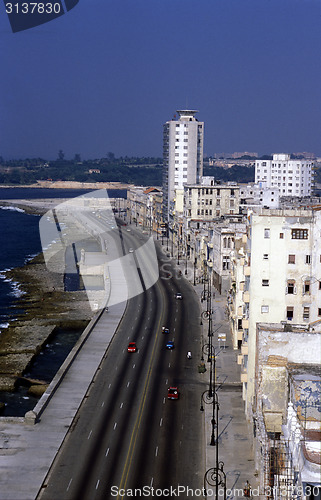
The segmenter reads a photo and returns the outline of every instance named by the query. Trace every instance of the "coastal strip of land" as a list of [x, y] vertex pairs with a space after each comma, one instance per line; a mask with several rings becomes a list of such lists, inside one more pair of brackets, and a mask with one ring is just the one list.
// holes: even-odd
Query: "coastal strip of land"
[[[84, 328], [91, 319], [93, 315], [88, 302], [86, 291], [64, 292], [64, 276], [60, 273], [50, 272], [47, 268], [41, 253], [24, 266], [6, 272], [6, 278], [18, 283], [19, 289], [22, 293], [16, 302], [17, 310], [23, 310], [23, 313], [17, 314], [15, 321], [11, 321], [7, 328], [2, 329], [0, 336], [0, 391], [13, 391], [17, 380], [46, 343], [57, 327], [64, 328]], [[8, 200], [0, 201], [0, 205], [9, 205], [13, 207], [21, 208], [27, 212], [35, 214], [42, 214], [62, 201], [56, 199], [48, 200]]]

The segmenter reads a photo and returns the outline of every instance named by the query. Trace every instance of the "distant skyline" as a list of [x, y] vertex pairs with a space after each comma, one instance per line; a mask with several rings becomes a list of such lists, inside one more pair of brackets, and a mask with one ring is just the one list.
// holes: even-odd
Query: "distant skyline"
[[163, 123], [171, 119], [178, 109], [199, 109], [196, 117], [205, 123], [204, 156], [220, 152], [253, 151], [260, 155], [306, 151], [321, 156], [321, 63], [321, 9], [319, 0], [138, 0], [81, 0], [68, 14], [41, 26], [17, 33], [12, 33], [3, 2], [0, 6], [0, 39], [1, 47], [0, 154], [4, 159], [34, 157], [56, 159], [61, 148], [68, 160], [78, 153], [82, 159], [102, 158], [112, 151], [117, 156], [162, 156]]

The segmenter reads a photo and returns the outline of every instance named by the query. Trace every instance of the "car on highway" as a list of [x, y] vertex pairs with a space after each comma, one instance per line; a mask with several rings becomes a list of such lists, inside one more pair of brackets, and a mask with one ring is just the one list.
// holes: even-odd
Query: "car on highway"
[[136, 342], [130, 342], [128, 345], [127, 351], [133, 353], [131, 352], [136, 352], [137, 350]]
[[168, 388], [168, 392], [167, 397], [169, 399], [175, 400], [179, 399], [179, 392], [177, 387], [175, 386], [171, 386]]
[[174, 349], [175, 345], [174, 346], [174, 341], [167, 341], [166, 344], [166, 349], [170, 350]]
[[168, 328], [164, 326], [162, 328], [162, 333], [164, 334], [168, 334], [169, 332], [169, 328]]
[[179, 300], [182, 300], [183, 298], [182, 293], [179, 292], [175, 294], [175, 298]]
[[134, 249], [133, 248], [129, 248], [129, 253], [133, 253], [134, 251]]

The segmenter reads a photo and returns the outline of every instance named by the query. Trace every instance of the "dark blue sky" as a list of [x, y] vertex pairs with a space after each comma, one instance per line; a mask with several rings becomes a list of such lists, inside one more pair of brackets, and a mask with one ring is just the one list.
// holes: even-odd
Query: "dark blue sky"
[[19, 33], [12, 33], [4, 7], [0, 3], [0, 58], [1, 66], [0, 89], [0, 155], [6, 158], [32, 157], [39, 156], [54, 160], [61, 148], [69, 159], [79, 152], [83, 158], [100, 158], [111, 150], [117, 156], [162, 156], [162, 124], [173, 117], [175, 110], [188, 107], [199, 110], [198, 119], [205, 122], [205, 139], [204, 154], [210, 155], [216, 152], [255, 151], [260, 153], [311, 151], [321, 156], [321, 13], [320, 0], [80, 0], [79, 4], [67, 14], [47, 24]]

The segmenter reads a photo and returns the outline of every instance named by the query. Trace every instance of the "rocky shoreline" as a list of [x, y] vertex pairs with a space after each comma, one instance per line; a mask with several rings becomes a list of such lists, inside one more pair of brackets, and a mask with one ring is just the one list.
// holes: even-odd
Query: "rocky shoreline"
[[[91, 319], [93, 315], [88, 303], [86, 291], [68, 292], [64, 291], [63, 275], [48, 271], [41, 253], [25, 265], [6, 272], [6, 277], [14, 282], [19, 284], [19, 288], [22, 294], [16, 301], [17, 308], [24, 311], [1, 332], [0, 337], [0, 391], [13, 391], [18, 378], [22, 376], [34, 357], [39, 353], [57, 327], [68, 328], [84, 328]], [[41, 201], [29, 200], [20, 205], [26, 212], [44, 214], [58, 200], [45, 200]], [[19, 207], [18, 203], [13, 203], [11, 199], [8, 205]]]

